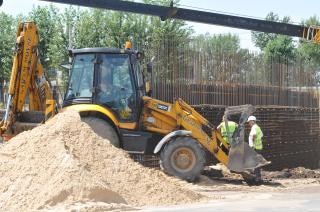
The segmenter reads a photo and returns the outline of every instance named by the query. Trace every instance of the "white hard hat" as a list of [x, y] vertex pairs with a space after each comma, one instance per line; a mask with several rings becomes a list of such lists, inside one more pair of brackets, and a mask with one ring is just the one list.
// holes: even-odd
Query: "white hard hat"
[[256, 117], [254, 116], [249, 116], [248, 120], [247, 121], [247, 122], [252, 121], [256, 121]]

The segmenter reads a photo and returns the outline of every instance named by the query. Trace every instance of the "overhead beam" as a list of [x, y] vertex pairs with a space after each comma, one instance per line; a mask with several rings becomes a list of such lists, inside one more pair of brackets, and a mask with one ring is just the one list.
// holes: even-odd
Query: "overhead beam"
[[161, 20], [165, 20], [169, 18], [195, 22], [209, 24], [217, 25], [263, 32], [280, 34], [297, 37], [303, 37], [303, 33], [306, 27], [297, 25], [256, 19], [209, 12], [174, 7], [160, 6], [134, 2], [115, 0], [41, 0], [43, 1], [68, 4], [80, 6], [111, 10], [134, 13], [146, 15], [157, 16], [161, 18]]

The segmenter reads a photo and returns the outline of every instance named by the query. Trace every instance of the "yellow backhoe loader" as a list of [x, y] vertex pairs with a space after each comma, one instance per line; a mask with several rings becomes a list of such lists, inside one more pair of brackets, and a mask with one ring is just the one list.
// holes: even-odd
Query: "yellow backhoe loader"
[[[228, 109], [229, 113], [243, 111], [236, 137], [232, 138], [230, 146], [225, 143], [221, 136], [209, 122], [186, 103], [179, 99], [171, 104], [147, 97], [142, 74], [139, 67], [139, 53], [128, 48], [124, 49], [91, 48], [87, 49], [72, 50], [70, 55], [74, 58], [72, 66], [69, 86], [63, 105], [66, 109], [74, 109], [78, 111], [86, 122], [100, 135], [107, 138], [116, 145], [130, 152], [145, 154], [159, 154], [161, 165], [165, 172], [190, 181], [198, 177], [205, 163], [205, 151], [211, 152], [219, 161], [228, 166], [230, 170], [242, 173], [268, 163], [262, 156], [256, 153], [243, 141], [244, 123], [252, 107]], [[270, 33], [299, 37], [308, 42], [320, 43], [320, 27], [290, 24], [210, 12], [175, 7], [173, 2], [168, 6], [153, 5], [129, 1], [107, 0], [92, 1], [82, 0], [44, 0], [50, 2], [61, 3], [147, 15], [158, 16], [161, 20], [174, 19], [226, 26]]]
[[[193, 181], [197, 179], [206, 164], [206, 152], [210, 152], [221, 162], [234, 171], [241, 173], [267, 164], [263, 157], [254, 152], [243, 140], [243, 125], [249, 115], [254, 111], [251, 107], [235, 108], [231, 111], [243, 111], [243, 118], [240, 124], [238, 136], [233, 139], [230, 146], [224, 141], [219, 131], [195, 110], [181, 99], [176, 100], [173, 104], [154, 99], [146, 95], [144, 77], [139, 67], [142, 53], [132, 50], [129, 42], [126, 49], [95, 48], [89, 48], [70, 51], [70, 55], [73, 59], [68, 89], [63, 104], [64, 110], [77, 110], [83, 119], [98, 135], [109, 140], [114, 145], [131, 153], [147, 155], [160, 154], [160, 164], [165, 172], [189, 181]], [[39, 58], [38, 45], [39, 38], [36, 26], [33, 22], [19, 23], [17, 39], [9, 88], [9, 95], [4, 118], [0, 124], [1, 134], [4, 138], [9, 138], [22, 131], [34, 127], [55, 114], [56, 109], [49, 84], [45, 77]], [[29, 111], [23, 111], [26, 98], [29, 102]]]
[[[144, 79], [139, 64], [141, 53], [130, 49], [88, 48], [69, 51], [73, 59], [69, 84], [63, 104], [65, 110], [73, 109], [79, 112], [83, 120], [90, 125], [97, 134], [110, 140], [114, 145], [132, 153], [139, 153], [145, 155], [159, 154], [161, 167], [169, 174], [191, 181], [195, 180], [201, 172], [206, 161], [206, 151], [211, 153], [231, 170], [236, 172], [245, 173], [249, 170], [268, 164], [262, 156], [256, 153], [245, 143], [243, 137], [245, 119], [255, 110], [250, 106], [243, 106], [228, 108], [225, 115], [242, 112], [238, 129], [234, 137], [229, 139], [231, 145], [226, 144], [221, 135], [207, 120], [181, 99], [176, 100], [173, 104], [160, 101], [147, 96]], [[51, 90], [45, 77], [38, 56], [38, 35], [34, 23], [24, 23], [19, 25], [17, 36], [17, 44], [10, 82], [8, 99], [5, 116], [1, 123], [1, 135], [9, 137], [24, 129], [36, 126], [35, 122], [42, 121], [55, 114], [55, 104], [52, 98]], [[274, 22], [242, 17], [174, 7], [172, 3], [170, 7], [124, 1], [112, 0], [89, 1], [83, 0], [45, 0], [50, 2], [70, 4], [157, 16], [164, 20], [171, 18], [202, 23], [213, 24], [298, 37], [310, 42], [320, 43], [320, 28], [316, 26], [305, 26]], [[30, 111], [25, 113], [22, 106], [28, 96]], [[46, 116], [42, 114], [47, 107]]]
[[225, 114], [242, 113], [239, 130], [229, 146], [212, 124], [181, 99], [177, 100], [172, 104], [151, 98], [147, 94], [144, 78], [139, 66], [139, 62], [142, 53], [130, 49], [130, 44], [124, 49], [96, 48], [77, 49], [70, 51], [70, 55], [73, 59], [69, 84], [63, 104], [64, 110], [75, 110], [79, 112], [83, 121], [90, 125], [97, 134], [109, 140], [116, 146], [122, 148], [130, 153], [148, 155], [160, 154], [160, 165], [165, 172], [192, 182], [198, 178], [206, 163], [206, 151], [211, 154], [233, 171], [241, 173], [268, 164], [266, 160], [250, 148], [243, 140], [244, 124], [248, 117], [255, 109], [251, 106], [242, 106], [229, 108]]

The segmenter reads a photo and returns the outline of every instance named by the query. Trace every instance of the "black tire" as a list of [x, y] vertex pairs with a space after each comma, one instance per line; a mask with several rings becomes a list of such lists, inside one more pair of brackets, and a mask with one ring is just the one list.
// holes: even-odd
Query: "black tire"
[[82, 117], [81, 120], [89, 125], [95, 133], [101, 137], [110, 141], [110, 143], [116, 147], [120, 147], [120, 144], [118, 135], [113, 127], [108, 122], [98, 118], [94, 117]]
[[171, 141], [165, 146], [161, 152], [160, 157], [160, 165], [164, 172], [170, 175], [176, 176], [187, 181], [192, 182], [197, 180], [204, 168], [205, 162], [206, 162], [205, 157], [205, 152], [197, 141], [191, 137], [178, 137]]

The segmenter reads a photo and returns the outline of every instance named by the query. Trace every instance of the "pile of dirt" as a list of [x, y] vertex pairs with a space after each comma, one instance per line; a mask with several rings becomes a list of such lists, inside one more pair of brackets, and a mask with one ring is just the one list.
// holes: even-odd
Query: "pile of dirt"
[[267, 178], [288, 178], [292, 179], [311, 178], [320, 178], [320, 170], [313, 170], [302, 167], [298, 167], [296, 168], [288, 169], [284, 169], [280, 171], [275, 171], [269, 172], [267, 171], [263, 172], [263, 176], [264, 176]]
[[114, 147], [107, 141], [96, 135], [87, 124], [81, 122], [79, 115], [73, 111], [59, 114], [47, 123], [32, 130], [21, 133], [5, 145], [0, 146], [0, 210], [20, 211], [40, 209], [67, 209], [82, 208], [86, 205], [85, 210], [89, 210], [88, 205], [96, 205], [99, 210], [108, 210], [118, 208], [126, 209], [128, 205], [135, 206], [165, 205], [187, 203], [204, 200], [203, 196], [188, 189], [188, 184], [183, 181], [170, 177], [159, 171], [146, 168], [132, 161], [127, 153]]

